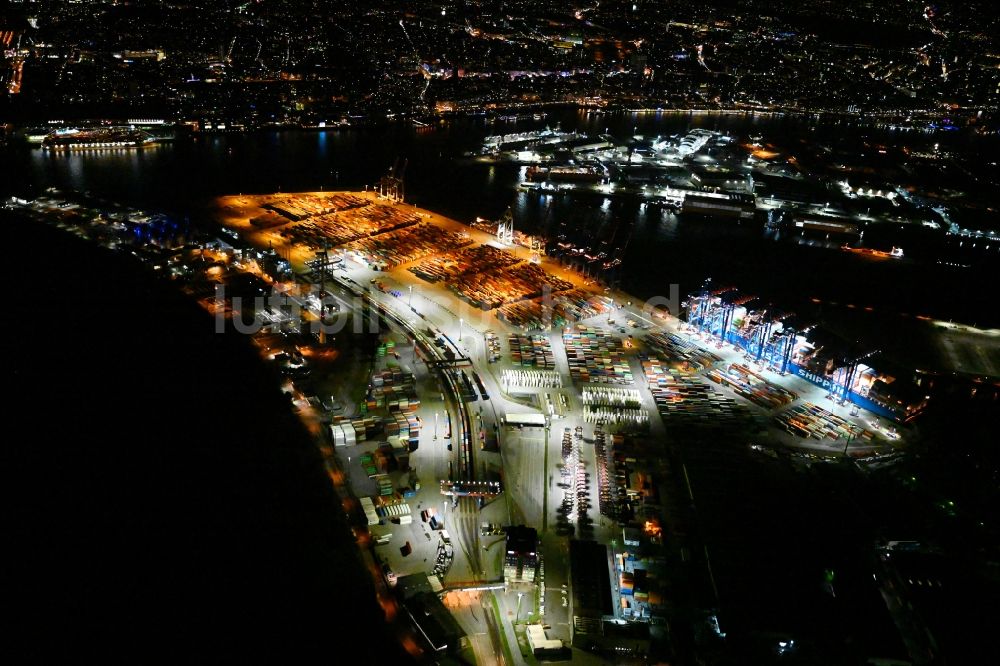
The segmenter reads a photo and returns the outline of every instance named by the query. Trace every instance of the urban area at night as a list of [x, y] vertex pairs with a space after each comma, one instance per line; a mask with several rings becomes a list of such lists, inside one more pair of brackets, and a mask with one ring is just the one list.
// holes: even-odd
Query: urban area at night
[[527, 665], [543, 663], [704, 665], [931, 666], [993, 663], [1000, 613], [1000, 302], [994, 291], [1000, 260], [1000, 10], [986, 2], [551, 0], [0, 0], [0, 220], [6, 233], [8, 438], [1, 464], [9, 474], [4, 589], [11, 617], [1, 652], [9, 663], [150, 662]]

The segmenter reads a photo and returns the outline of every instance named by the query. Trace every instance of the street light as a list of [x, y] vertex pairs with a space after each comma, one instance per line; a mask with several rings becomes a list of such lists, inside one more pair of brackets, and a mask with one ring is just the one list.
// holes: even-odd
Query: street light
[[854, 429], [853, 431], [853, 427], [847, 438], [844, 449], [844, 454], [843, 454], [845, 458], [849, 456], [848, 451], [849, 447], [855, 436]]
[[436, 440], [438, 439], [438, 421], [439, 413], [435, 411], [435, 420], [434, 435], [433, 439]]
[[412, 308], [412, 299], [413, 287], [411, 284], [408, 288], [409, 291], [408, 306]]
[[460, 318], [459, 321], [460, 323], [459, 338], [458, 338], [461, 343], [462, 340], [463, 327], [463, 323], [464, 323], [462, 318]]

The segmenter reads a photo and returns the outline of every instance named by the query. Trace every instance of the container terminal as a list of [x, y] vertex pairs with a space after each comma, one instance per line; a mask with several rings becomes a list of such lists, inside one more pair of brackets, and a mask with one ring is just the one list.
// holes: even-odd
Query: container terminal
[[[225, 326], [252, 334], [264, 357], [281, 369], [285, 390], [315, 438], [386, 608], [417, 655], [470, 652], [477, 661], [525, 661], [517, 645], [536, 658], [642, 658], [691, 649], [667, 634], [680, 593], [694, 610], [698, 641], [722, 640], [731, 621], [717, 587], [733, 564], [723, 552], [715, 557], [681, 505], [701, 505], [703, 450], [695, 457], [682, 442], [709, 437], [726, 447], [714, 452], [715, 465], [746, 459], [805, 467], [846, 458], [861, 466], [888, 466], [905, 454], [912, 423], [929, 400], [918, 377], [883, 370], [879, 350], [845, 345], [811, 322], [729, 287], [704, 286], [676, 314], [617, 292], [551, 259], [536, 242], [514, 242], [509, 225], [481, 220], [466, 225], [415, 207], [380, 186], [376, 191], [230, 196], [218, 200], [219, 235], [182, 231], [168, 219], [127, 209], [110, 212], [92, 209], [56, 192], [32, 201], [10, 199], [8, 207], [138, 257], [192, 296]], [[371, 356], [342, 357], [350, 338], [369, 340]], [[684, 581], [672, 567], [683, 560]]]

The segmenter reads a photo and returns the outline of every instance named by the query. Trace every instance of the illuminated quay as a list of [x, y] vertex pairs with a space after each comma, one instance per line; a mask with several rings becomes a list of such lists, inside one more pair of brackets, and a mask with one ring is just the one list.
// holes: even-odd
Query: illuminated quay
[[[141, 259], [216, 316], [216, 329], [244, 331], [283, 377], [282, 388], [317, 445], [384, 611], [404, 647], [415, 655], [466, 648], [478, 663], [489, 663], [523, 639], [538, 656], [563, 657], [571, 650], [645, 657], [659, 641], [676, 584], [704, 585], [689, 603], [708, 612], [705, 626], [722, 638], [730, 619], [718, 605], [715, 578], [733, 567], [733, 559], [691, 536], [699, 525], [679, 507], [698, 505], [699, 514], [733, 510], [706, 489], [705, 474], [723, 468], [747, 481], [761, 465], [780, 464], [797, 471], [846, 459], [861, 469], [880, 469], [899, 461], [913, 433], [908, 423], [927, 399], [897, 390], [904, 384], [880, 370], [872, 349], [839, 349], [811, 323], [729, 287], [706, 286], [680, 303], [663, 296], [642, 303], [559, 264], [502, 218], [496, 225], [480, 218], [466, 225], [375, 191], [225, 196], [214, 204], [215, 232], [178, 228], [170, 217], [128, 209], [98, 211], [55, 193], [34, 200], [10, 199], [7, 206]], [[670, 554], [697, 544], [701, 554], [680, 575], [667, 565]]]
[[[411, 439], [406, 471], [394, 467], [389, 449], [375, 441], [336, 441], [327, 452], [347, 474], [351, 491], [369, 505], [362, 528], [390, 582], [424, 576], [465, 627], [482, 587], [492, 587], [501, 611], [500, 630], [512, 641], [521, 623], [502, 619], [516, 613], [544, 640], [608, 655], [627, 645], [642, 654], [665, 608], [664, 534], [674, 524], [644, 488], [667, 481], [660, 461], [665, 441], [709, 435], [743, 446], [750, 456], [787, 456], [805, 462], [846, 457], [877, 464], [895, 457], [907, 438], [898, 421], [861, 409], [838, 390], [838, 380], [809, 375], [805, 335], [789, 338], [802, 371], [792, 372], [769, 337], [762, 354], [733, 337], [759, 321], [758, 312], [740, 310], [741, 324], [720, 340], [720, 317], [731, 301], [696, 294], [689, 322], [678, 319], [653, 300], [643, 304], [625, 293], [611, 291], [524, 245], [514, 244], [483, 220], [467, 225], [369, 191], [229, 196], [216, 202], [220, 222], [262, 250], [269, 249], [289, 262], [300, 283], [286, 291], [328, 289], [344, 310], [359, 302], [381, 313], [397, 333], [382, 338], [403, 360], [388, 353], [375, 367], [414, 373], [419, 405], [411, 411], [422, 427]], [[537, 530], [542, 566], [531, 583], [504, 581], [496, 526], [523, 525]], [[601, 552], [614, 563], [615, 573], [598, 608], [583, 607], [582, 589], [595, 585], [593, 560]], [[501, 649], [496, 632], [487, 632], [474, 649], [481, 656]], [[596, 550], [571, 553], [564, 547], [569, 536], [594, 541]], [[850, 379], [867, 382], [865, 392], [878, 378], [858, 360]], [[612, 630], [617, 622], [631, 628], [633, 640]]]

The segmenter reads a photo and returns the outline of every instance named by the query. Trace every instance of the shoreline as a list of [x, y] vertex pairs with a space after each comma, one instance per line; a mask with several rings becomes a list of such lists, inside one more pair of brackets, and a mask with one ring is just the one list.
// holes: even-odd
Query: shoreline
[[[249, 223], [250, 210], [260, 210], [261, 203], [274, 202], [297, 196], [331, 197], [341, 195], [363, 196], [374, 202], [387, 203], [372, 191], [339, 190], [335, 191], [229, 195], [216, 198], [206, 209], [207, 216], [221, 227], [237, 231], [240, 236], [262, 251], [272, 247], [292, 263], [294, 272], [299, 273], [308, 268], [305, 262], [312, 259], [314, 252], [280, 236], [277, 232], [281, 227], [259, 229]], [[914, 315], [907, 318], [898, 315], [899, 327], [911, 327], [924, 338], [926, 350], [937, 355], [937, 367], [929, 367], [925, 361], [918, 367], [924, 374], [957, 375], [973, 380], [992, 380], [1000, 377], [1000, 373], [964, 371], [949, 367], [948, 361], [962, 361], [950, 348], [943, 351], [942, 335], [960, 333], [966, 338], [982, 338], [983, 345], [1000, 338], [1000, 328], [978, 328], [971, 324], [933, 319]], [[568, 279], [577, 287], [596, 295], [605, 295], [620, 304], [635, 303], [637, 308], [645, 310], [643, 305], [661, 299], [661, 295], [637, 295], [620, 290], [607, 291], [597, 282], [580, 274], [577, 270], [551, 258], [542, 256], [540, 266], [560, 278]], [[425, 222], [441, 226], [449, 230], [469, 234], [476, 243], [496, 242], [495, 236], [462, 222], [412, 204], [400, 203], [395, 205], [414, 212]], [[493, 311], [478, 310], [463, 300], [458, 300], [469, 307], [465, 312], [502, 326], [507, 324], [498, 320]], [[523, 260], [530, 259], [530, 249], [515, 245], [507, 249]], [[900, 348], [897, 354], [887, 353], [902, 366], [913, 349]], [[443, 285], [428, 283], [412, 275], [407, 280], [415, 287], [436, 288]], [[382, 274], [390, 275], [410, 264], [404, 264]], [[686, 294], [679, 294], [681, 300], [686, 299]], [[675, 318], [678, 313], [670, 312]]]
[[[797, 119], [821, 119], [857, 121], [859, 125], [888, 129], [934, 133], [952, 133], [944, 129], [894, 123], [889, 121], [910, 119], [915, 116], [925, 120], [955, 118], [955, 112], [931, 108], [923, 109], [852, 112], [845, 109], [807, 109], [796, 107], [781, 107], [777, 108], [730, 106], [716, 108], [694, 107], [633, 107], [612, 103], [602, 106], [571, 101], [553, 101], [509, 105], [488, 109], [463, 109], [439, 113], [408, 113], [388, 117], [383, 115], [343, 116], [359, 120], [355, 124], [339, 122], [325, 126], [306, 124], [299, 122], [275, 123], [220, 129], [205, 129], [190, 131], [188, 136], [251, 133], [259, 131], [289, 131], [326, 132], [370, 126], [374, 124], [405, 124], [429, 120], [446, 121], [455, 118], [502, 120], [508, 113], [517, 112], [528, 114], [544, 113], [548, 110], [571, 110], [596, 115], [672, 114], [678, 115], [787, 117]], [[49, 117], [21, 118], [13, 124], [13, 134], [49, 121]], [[65, 123], [83, 125], [116, 120], [126, 125], [129, 116], [114, 117], [83, 118]], [[174, 124], [157, 126], [183, 130], [189, 126], [179, 120]], [[967, 127], [961, 128], [984, 135], [980, 128]], [[979, 108], [971, 107], [967, 110], [972, 117]], [[872, 119], [881, 120], [886, 122], [863, 122]], [[418, 129], [426, 126], [417, 125]]]
[[[406, 301], [401, 299], [397, 300], [393, 300], [389, 295], [383, 292], [379, 294], [373, 291], [368, 293], [373, 297], [370, 302], [374, 309], [376, 305], [379, 309], [391, 308], [395, 314], [405, 320], [409, 315], [404, 308]], [[250, 243], [249, 234], [241, 237], [247, 238], [249, 244], [256, 245], [265, 248], [269, 246], [268, 234], [273, 232], [269, 230], [259, 230], [252, 227], [248, 220], [244, 223], [240, 222], [240, 217], [236, 214], [240, 211], [236, 209], [231, 209], [231, 220], [240, 226], [246, 231], [253, 232], [254, 242]], [[310, 257], [310, 253], [303, 248], [294, 248], [288, 242], [290, 254], [294, 255], [297, 260], [304, 260]], [[422, 220], [433, 220], [436, 218], [440, 220], [442, 224], [458, 225], [465, 226], [455, 220], [427, 212], [428, 217], [423, 217]], [[823, 402], [816, 400], [814, 396], [821, 396], [821, 394], [813, 390], [810, 396], [800, 396], [805, 400], [820, 404], [832, 410], [842, 411], [827, 402]], [[835, 448], [827, 449], [826, 453], [833, 459], [841, 457], [846, 454], [846, 448], [842, 443]], [[401, 273], [406, 273], [404, 263], [403, 267], [397, 267], [391, 271], [378, 273], [378, 275], [389, 276], [385, 279], [390, 279], [397, 280]], [[358, 278], [357, 284], [365, 285], [366, 279], [370, 272], [364, 269], [351, 270], [351, 275]], [[662, 424], [668, 420], [662, 413], [657, 414], [655, 406], [650, 414], [652, 422], [659, 424], [657, 428], [662, 429]], [[788, 447], [788, 451], [800, 455], [807, 456], [803, 452], [809, 450], [807, 447], [810, 443], [816, 444], [805, 439], [803, 447]], [[630, 296], [624, 292], [609, 292], [609, 296], [620, 300], [616, 300], [616, 303], [622, 303]], [[483, 238], [490, 235], [470, 227], [466, 229], [470, 235], [476, 237]], [[470, 334], [468, 328], [466, 330], [467, 345], [475, 350], [478, 345]], [[645, 383], [640, 377], [640, 375], [636, 375], [636, 380], [637, 388], [644, 393], [645, 400]], [[785, 442], [772, 439], [766, 444], [769, 446], [778, 446], [783, 448], [787, 446]], [[714, 340], [700, 341], [699, 345], [704, 345], [706, 349], [711, 348], [714, 350]], [[727, 349], [724, 350], [727, 357], [726, 361], [727, 363], [734, 358], [732, 350], [728, 348], [732, 345], [726, 345]], [[441, 313], [435, 313], [434, 308], [424, 309], [429, 315], [436, 314], [439, 321], [448, 319], [439, 315]], [[615, 318], [620, 320], [628, 317], [627, 310], [623, 310], [615, 314]], [[548, 515], [552, 507], [548, 505], [548, 499], [543, 505], [545, 513], [544, 515]], [[570, 390], [581, 390], [584, 386], [574, 382]], [[589, 325], [594, 326], [604, 323], [594, 321], [597, 319], [604, 319], [603, 315], [587, 321], [596, 322]], [[554, 343], [558, 343], [558, 329], [551, 334]], [[673, 325], [671, 328], [680, 332], [677, 326], [681, 323], [678, 321], [670, 321]], [[869, 448], [866, 446], [860, 446], [856, 443], [852, 452], [856, 452], [858, 449]], [[549, 566], [550, 575], [554, 575], [556, 568], [555, 566]], [[453, 339], [455, 328], [453, 326], [446, 331], [451, 334]], [[515, 489], [520, 492], [519, 486], [512, 486], [510, 494], [514, 494]], [[523, 254], [530, 251], [521, 247], [516, 249]], [[789, 381], [795, 381], [800, 383], [804, 381], [796, 378], [789, 378]], [[424, 215], [424, 211], [414, 206], [413, 209]], [[435, 488], [426, 488], [427, 493], [433, 493]], [[243, 197], [243, 195], [237, 195], [246, 201], [250, 201], [250, 197]], [[481, 370], [490, 366], [480, 365], [476, 364]], [[538, 479], [544, 487], [544, 476]], [[339, 193], [323, 193], [332, 196]], [[429, 293], [430, 289], [424, 289], [423, 293]], [[455, 309], [463, 312], [463, 308], [459, 307]], [[820, 453], [815, 448], [812, 453]], [[769, 455], [760, 450], [761, 455]], [[462, 342], [462, 338], [458, 337], [459, 344]], [[548, 468], [549, 463], [547, 461], [544, 467]], [[299, 263], [300, 268], [304, 266], [304, 263]], [[511, 469], [516, 471], [516, 466], [512, 466]], [[459, 326], [459, 337], [461, 334], [461, 327]], [[444, 332], [446, 330], [443, 327], [439, 329]], [[726, 395], [729, 395], [729, 389], [724, 389], [727, 391]], [[889, 444], [888, 449], [895, 448]], [[511, 462], [508, 456], [507, 461], [501, 462]], [[379, 579], [376, 572], [375, 580]], [[558, 355], [559, 348], [555, 347]], [[720, 348], [720, 355], [724, 352]], [[506, 633], [506, 625], [502, 624], [503, 625]], [[713, 390], [721, 390], [713, 387]], [[404, 299], [406, 289], [404, 288]], [[225, 203], [224, 198], [221, 203]], [[554, 426], [559, 422], [554, 422]], [[498, 507], [496, 511], [503, 507]], [[478, 526], [478, 521], [474, 526]], [[540, 523], [544, 526], [545, 522]], [[552, 522], [547, 523], [551, 526]], [[667, 330], [665, 326], [661, 327]], [[847, 444], [850, 445], [850, 439]], [[548, 453], [547, 447], [545, 452]], [[637, 336], [642, 334], [637, 333]], [[287, 196], [294, 196], [289, 194]], [[842, 449], [844, 452], [840, 453]], [[603, 531], [603, 524], [601, 528]]]
[[[434, 305], [439, 314], [452, 322], [438, 323], [438, 328], [455, 339], [460, 335], [459, 328], [476, 331], [481, 337], [487, 330], [497, 330], [503, 335], [514, 333], [538, 333], [549, 335], [557, 333], [559, 328], [528, 331], [497, 317], [496, 311], [477, 308], [455, 294], [442, 283], [427, 283], [405, 269], [423, 259], [401, 264], [386, 271], [378, 271], [345, 259], [352, 277], [347, 279], [363, 290], [376, 282], [388, 285], [389, 289], [368, 290], [365, 295], [371, 302], [379, 302], [379, 292], [394, 291], [405, 295], [411, 286], [418, 295]], [[554, 274], [572, 281], [575, 287], [583, 288], [596, 297], [608, 299], [613, 307], [612, 311], [577, 321], [566, 321], [566, 331], [575, 330], [577, 326], [594, 325], [614, 331], [627, 325], [627, 321], [640, 321], [651, 329], [691, 337], [686, 324], [673, 313], [663, 316], [655, 307], [662, 304], [655, 299], [641, 300], [621, 290], [607, 290], [585, 283], [580, 274], [553, 261], [543, 259], [539, 265]], [[269, 229], [260, 230], [250, 224], [247, 212], [265, 202], [273, 202], [299, 195], [326, 197], [349, 195], [362, 196], [373, 202], [385, 202], [372, 192], [342, 192], [286, 193], [271, 195], [222, 197], [217, 201], [221, 210], [228, 210], [228, 218], [219, 222], [230, 229], [239, 229], [242, 237], [256, 247], [263, 249], [270, 247], [280, 251], [295, 268], [302, 269], [313, 252], [279, 236]], [[464, 231], [477, 243], [495, 242], [494, 236], [454, 220], [408, 204], [395, 204], [414, 211], [425, 221]], [[697, 343], [701, 348], [725, 354], [727, 363], [741, 361], [746, 352], [729, 344], [723, 345], [714, 338]], [[524, 247], [515, 246], [507, 250], [526, 260], [531, 252]], [[810, 445], [792, 441], [786, 444], [793, 449], [811, 450]], [[340, 282], [345, 278], [336, 274], [343, 269], [332, 270], [334, 282]], [[390, 307], [396, 302], [389, 298], [380, 302], [381, 307]], [[395, 315], [404, 319], [410, 314], [398, 308]], [[433, 294], [447, 298], [447, 305], [443, 305], [438, 298], [429, 298]], [[604, 326], [612, 317], [619, 323]], [[422, 325], [433, 323], [427, 317]], [[641, 385], [645, 382], [637, 377], [637, 383]], [[793, 381], [789, 376], [781, 381]]]

